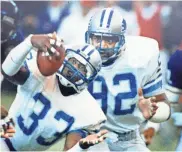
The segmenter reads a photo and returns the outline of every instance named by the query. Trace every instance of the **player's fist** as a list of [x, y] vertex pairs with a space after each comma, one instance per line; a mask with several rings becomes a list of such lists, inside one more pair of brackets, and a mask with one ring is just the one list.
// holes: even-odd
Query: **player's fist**
[[155, 97], [147, 98], [149, 99], [144, 98], [142, 88], [139, 88], [138, 93], [139, 98], [138, 105], [139, 108], [143, 115], [145, 119], [149, 119], [150, 118], [155, 114], [157, 109], [158, 109], [158, 105], [157, 107], [155, 100], [156, 102], [156, 98]]
[[46, 52], [45, 53], [46, 56], [51, 55], [55, 54], [55, 55], [59, 56], [59, 52], [57, 51], [56, 51], [55, 47], [61, 47], [61, 46], [63, 42], [63, 40], [57, 37], [56, 33], [55, 32], [53, 33], [47, 34], [33, 35], [31, 38], [31, 40], [32, 46], [36, 48], [40, 51]]
[[49, 76], [55, 73], [61, 66], [64, 60], [65, 54], [65, 49], [63, 45], [63, 40], [58, 37], [55, 32], [45, 35], [38, 35], [33, 38], [33, 37], [31, 38], [35, 40], [41, 37], [41, 40], [38, 40], [41, 42], [34, 42], [36, 43], [36, 47], [38, 47], [37, 59], [37, 63], [39, 70], [43, 76]]

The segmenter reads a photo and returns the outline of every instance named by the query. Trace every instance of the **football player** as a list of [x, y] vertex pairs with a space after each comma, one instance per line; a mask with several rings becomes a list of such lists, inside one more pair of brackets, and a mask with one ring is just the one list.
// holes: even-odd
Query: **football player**
[[[182, 52], [181, 50], [177, 50], [176, 52], [172, 54], [168, 63], [167, 80], [166, 90], [166, 94], [168, 98], [171, 103], [178, 103], [180, 96], [181, 94], [182, 96], [182, 65], [181, 67], [182, 59]], [[182, 127], [182, 112], [174, 112], [171, 117], [174, 119], [174, 125], [178, 127]], [[176, 147], [176, 151], [181, 151], [182, 149], [182, 130], [181, 133], [177, 148]]]
[[31, 35], [28, 37], [21, 43], [17, 46], [9, 53], [2, 66], [2, 70], [5, 77], [10, 81], [18, 85], [17, 93], [15, 99], [10, 108], [9, 114], [15, 122], [15, 126], [16, 132], [14, 136], [8, 139], [5, 139], [5, 141], [11, 151], [17, 150], [19, 151], [23, 150], [27, 151], [38, 150], [42, 151], [48, 149], [49, 147], [69, 133], [70, 137], [74, 140], [75, 150], [81, 150], [87, 148], [102, 141], [107, 131], [102, 131], [92, 135], [92, 134], [86, 137], [87, 133], [98, 131], [100, 123], [102, 123], [106, 119], [104, 114], [94, 99], [85, 88], [95, 78], [101, 67], [101, 58], [99, 53], [92, 45], [84, 44], [82, 45], [66, 46], [66, 55], [63, 63], [59, 70], [53, 75], [46, 77], [41, 74], [37, 65], [37, 54], [36, 50], [41, 50], [45, 51], [45, 55], [51, 51], [52, 51], [52, 59], [59, 54], [55, 48], [55, 46], [62, 47], [62, 42], [55, 38], [54, 34], [50, 34], [48, 35]]
[[[1, 2], [1, 64], [2, 64], [10, 50], [16, 46], [21, 42], [22, 42], [24, 38], [20, 27], [19, 22], [21, 17], [20, 12], [16, 4], [13, 0], [7, 0]], [[1, 83], [3, 80], [2, 87], [3, 89], [7, 88], [8, 90], [12, 89], [15, 90], [16, 88], [17, 87], [6, 80], [4, 81], [2, 73], [1, 75]]]
[[111, 136], [108, 137], [108, 144], [111, 151], [149, 151], [141, 137], [139, 131], [140, 124], [145, 120], [148, 120], [154, 122], [163, 122], [169, 119], [170, 115], [170, 107], [165, 97], [162, 85], [161, 62], [159, 56], [159, 52], [158, 43], [154, 39], [137, 36], [125, 36], [126, 27], [127, 27], [125, 19], [114, 9], [110, 8], [106, 8], [101, 10], [91, 17], [86, 34], [86, 42], [95, 46], [99, 50], [102, 60], [102, 67], [97, 77], [89, 87], [90, 92], [99, 103], [107, 117], [107, 120], [102, 127], [108, 129]]

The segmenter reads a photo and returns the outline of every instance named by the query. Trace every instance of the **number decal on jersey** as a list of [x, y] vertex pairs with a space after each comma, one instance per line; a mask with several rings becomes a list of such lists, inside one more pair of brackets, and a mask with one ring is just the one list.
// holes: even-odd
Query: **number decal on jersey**
[[59, 139], [63, 136], [62, 135], [68, 131], [74, 122], [74, 118], [68, 115], [62, 111], [58, 111], [60, 112], [57, 112], [54, 118], [58, 121], [61, 119], [65, 121], [66, 123], [67, 121], [67, 127], [61, 132], [57, 132], [54, 134], [52, 139], [48, 141], [46, 141], [46, 140], [43, 136], [39, 136], [37, 139], [37, 141], [40, 145], [44, 145], [48, 146], [53, 144], [54, 143]]
[[[42, 93], [38, 93], [33, 97], [35, 102], [41, 102], [43, 105], [43, 109], [37, 115], [34, 111], [30, 116], [31, 120], [32, 124], [28, 127], [27, 128], [24, 124], [26, 123], [23, 121], [30, 121], [30, 120], [26, 119], [28, 120], [23, 119], [23, 116], [20, 115], [17, 119], [18, 119], [18, 124], [21, 129], [25, 135], [31, 135], [35, 130], [38, 127], [39, 121], [40, 120], [44, 118], [50, 109], [51, 107], [51, 102], [45, 97], [44, 97]], [[74, 118], [70, 116], [64, 112], [62, 111], [58, 111], [57, 113], [56, 111], [54, 118], [58, 121], [62, 120], [67, 123], [66, 127], [65, 128], [62, 132], [58, 132], [54, 133], [53, 138], [49, 139], [47, 139], [40, 135], [37, 139], [37, 142], [41, 145], [50, 145], [54, 143], [59, 139], [63, 136], [62, 135], [68, 131], [74, 122]]]
[[33, 56], [31, 51], [27, 56], [26, 59], [29, 60], [33, 59]]
[[30, 127], [26, 127], [24, 124], [24, 121], [27, 121], [29, 120], [25, 120], [22, 118], [24, 117], [20, 115], [18, 118], [18, 123], [20, 127], [24, 133], [24, 134], [28, 135], [32, 134], [32, 133], [36, 128], [38, 125], [38, 121], [44, 118], [46, 115], [51, 106], [50, 105], [50, 101], [44, 97], [41, 93], [36, 94], [34, 97], [33, 97], [35, 101], [35, 102], [40, 101], [44, 106], [42, 110], [39, 114], [38, 116], [37, 114], [33, 112], [30, 116], [30, 117], [32, 120], [32, 125], [31, 123]]
[[134, 98], [137, 94], [137, 89], [135, 77], [132, 73], [125, 73], [127, 74], [122, 74], [116, 75], [113, 79], [113, 85], [119, 85], [119, 82], [125, 80], [129, 80], [129, 84], [130, 88], [131, 91], [128, 92], [118, 93], [116, 97], [115, 98], [115, 105], [114, 114], [118, 115], [122, 115], [129, 114], [133, 112], [135, 107], [135, 103], [134, 105], [133, 103], [129, 109], [122, 109], [122, 103], [124, 102], [123, 99], [127, 99]]
[[[136, 103], [129, 105], [131, 106], [127, 109], [124, 109], [123, 107], [123, 103], [128, 101], [124, 101], [124, 99], [128, 99], [136, 97], [137, 93], [137, 88], [135, 76], [131, 73], [125, 73], [123, 74], [118, 74], [114, 76], [113, 81], [113, 86], [118, 86], [121, 81], [123, 81], [127, 80], [128, 81], [129, 89], [131, 89], [127, 92], [121, 92], [116, 95], [114, 99], [115, 100], [115, 104], [113, 113], [116, 115], [124, 115], [132, 113], [134, 110], [136, 105], [134, 104]], [[95, 80], [94, 82], [89, 85], [89, 89], [88, 89], [91, 94], [92, 94], [95, 99], [101, 99], [102, 109], [104, 112], [105, 113], [107, 112], [108, 96], [108, 87], [106, 83], [104, 78], [100, 76], [98, 76]], [[101, 91], [99, 94], [97, 91], [97, 93], [93, 90], [93, 86], [95, 82], [101, 82]]]
[[101, 105], [103, 112], [106, 113], [107, 111], [107, 97], [108, 89], [104, 78], [100, 76], [99, 76], [93, 81], [97, 82], [95, 81], [100, 82], [101, 82], [101, 92], [99, 93], [95, 93], [93, 89], [93, 82], [89, 85], [88, 89], [90, 93], [94, 96], [95, 99], [101, 99], [101, 103], [102, 101]]

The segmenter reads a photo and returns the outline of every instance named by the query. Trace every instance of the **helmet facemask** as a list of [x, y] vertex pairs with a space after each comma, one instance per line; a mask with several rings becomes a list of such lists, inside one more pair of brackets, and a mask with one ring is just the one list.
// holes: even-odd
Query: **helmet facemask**
[[58, 70], [57, 74], [62, 85], [69, 87], [73, 87], [77, 92], [81, 92], [95, 77], [97, 73], [96, 69], [90, 63], [84, 56], [82, 56], [73, 50], [69, 49], [66, 52], [65, 60], [64, 60], [63, 64], [59, 70]]
[[99, 52], [101, 56], [103, 65], [106, 63], [108, 64], [111, 63], [120, 55], [121, 51], [121, 46], [123, 46], [125, 42], [125, 38], [124, 35], [120, 35], [107, 33], [97, 32], [88, 32], [87, 30], [86, 35], [87, 39], [87, 43], [94, 45]]

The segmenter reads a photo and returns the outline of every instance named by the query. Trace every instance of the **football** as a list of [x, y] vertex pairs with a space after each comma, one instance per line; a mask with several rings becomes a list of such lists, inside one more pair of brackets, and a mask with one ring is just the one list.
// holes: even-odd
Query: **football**
[[42, 75], [47, 76], [49, 76], [53, 74], [58, 71], [58, 70], [61, 66], [63, 63], [65, 56], [65, 48], [63, 47], [56, 47], [56, 50], [61, 54], [58, 56], [51, 56], [51, 58], [50, 60], [50, 56], [45, 56], [43, 52], [40, 50], [38, 50], [37, 57], [37, 63], [39, 70], [40, 71]]

